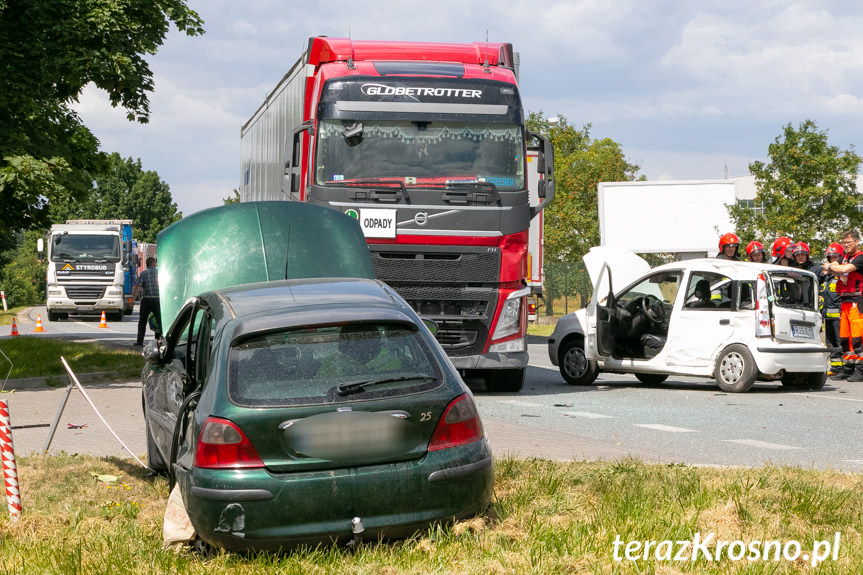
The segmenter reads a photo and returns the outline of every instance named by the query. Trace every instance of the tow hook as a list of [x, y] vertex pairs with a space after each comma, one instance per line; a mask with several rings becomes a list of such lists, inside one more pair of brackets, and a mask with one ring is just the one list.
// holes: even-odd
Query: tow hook
[[365, 530], [360, 517], [354, 517], [351, 521], [352, 530], [353, 534], [353, 539], [347, 543], [347, 546], [355, 551], [362, 543], [362, 534]]

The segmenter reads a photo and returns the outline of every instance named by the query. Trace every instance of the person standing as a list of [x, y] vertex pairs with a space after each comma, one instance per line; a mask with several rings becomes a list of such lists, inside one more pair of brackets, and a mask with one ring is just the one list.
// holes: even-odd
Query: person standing
[[751, 241], [746, 247], [745, 251], [747, 255], [748, 261], [755, 263], [764, 263], [764, 245], [757, 241]]
[[772, 259], [770, 263], [777, 265], [789, 266], [790, 260], [786, 255], [786, 248], [793, 242], [790, 238], [785, 236], [781, 236], [774, 241], [772, 245]]
[[843, 358], [844, 364], [842, 370], [834, 375], [832, 379], [846, 379], [851, 382], [863, 382], [863, 316], [858, 309], [863, 301], [863, 251], [859, 250], [860, 234], [855, 230], [848, 230], [842, 234], [842, 243], [845, 253], [842, 263], [826, 262], [821, 266], [825, 271], [838, 276], [837, 290], [840, 295], [840, 343], [845, 354]]
[[736, 234], [732, 233], [727, 233], [720, 237], [719, 244], [719, 252], [715, 258], [737, 261], [739, 261], [738, 248], [739, 248], [740, 240]]
[[141, 292], [141, 302], [139, 308], [139, 316], [137, 337], [135, 346], [142, 346], [150, 314], [154, 315], [156, 325], [154, 329], [156, 339], [160, 338], [162, 333], [161, 326], [160, 306], [157, 263], [156, 258], [148, 257], [146, 261], [147, 269], [140, 274], [134, 289], [133, 298], [136, 299]]
[[[821, 269], [818, 274], [821, 285], [823, 302], [821, 311], [825, 332], [826, 345], [834, 350], [830, 353], [831, 368], [830, 366], [831, 376], [843, 366], [842, 351], [840, 344], [840, 316], [841, 306], [839, 294], [837, 290], [839, 281], [838, 277]], [[844, 251], [841, 244], [833, 242], [825, 249], [825, 261], [829, 263], [841, 261], [844, 255]]]
[[790, 255], [790, 267], [813, 272], [818, 276], [821, 266], [812, 262], [810, 258], [810, 249], [807, 243], [801, 241], [789, 245], [786, 251], [786, 257]]

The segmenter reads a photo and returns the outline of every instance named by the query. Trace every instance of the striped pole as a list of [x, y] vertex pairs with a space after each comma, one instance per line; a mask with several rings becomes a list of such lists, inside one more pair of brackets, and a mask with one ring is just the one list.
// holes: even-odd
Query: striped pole
[[0, 455], [2, 455], [2, 463], [7, 502], [10, 515], [16, 521], [21, 515], [21, 505], [19, 485], [12, 438], [8, 405], [5, 400], [0, 400]]

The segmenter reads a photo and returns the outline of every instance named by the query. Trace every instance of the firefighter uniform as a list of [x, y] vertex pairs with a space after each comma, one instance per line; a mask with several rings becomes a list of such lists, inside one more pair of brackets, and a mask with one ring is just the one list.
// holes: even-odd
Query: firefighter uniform
[[863, 315], [859, 309], [863, 301], [863, 251], [859, 251], [854, 254], [846, 254], [843, 260], [843, 264], [853, 263], [857, 269], [845, 275], [843, 273], [837, 286], [841, 302], [840, 311], [840, 343], [843, 350], [843, 356], [844, 370], [846, 374], [850, 373], [849, 381], [863, 381]]

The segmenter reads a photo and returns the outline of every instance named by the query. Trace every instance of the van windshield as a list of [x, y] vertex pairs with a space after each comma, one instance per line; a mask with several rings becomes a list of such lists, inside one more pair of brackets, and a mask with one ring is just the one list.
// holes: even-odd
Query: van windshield
[[818, 302], [816, 286], [817, 280], [813, 275], [791, 271], [786, 272], [770, 272], [770, 285], [774, 304], [784, 308], [812, 311], [818, 311]]

